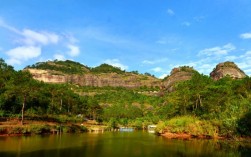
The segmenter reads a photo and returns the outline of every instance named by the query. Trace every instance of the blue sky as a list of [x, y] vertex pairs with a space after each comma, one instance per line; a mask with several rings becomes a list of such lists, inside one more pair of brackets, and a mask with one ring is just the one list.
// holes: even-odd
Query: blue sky
[[1, 0], [0, 11], [0, 57], [18, 70], [37, 62], [57, 59], [60, 60], [70, 59], [92, 67], [100, 65], [102, 63], [107, 63], [129, 71], [137, 70], [141, 73], [147, 72], [161, 78], [169, 74], [172, 68], [185, 65], [193, 67], [201, 73], [208, 75], [218, 63], [226, 61], [233, 61], [250, 76], [251, 72], [251, 0], [245, 0], [132, 0], [21, 0]]

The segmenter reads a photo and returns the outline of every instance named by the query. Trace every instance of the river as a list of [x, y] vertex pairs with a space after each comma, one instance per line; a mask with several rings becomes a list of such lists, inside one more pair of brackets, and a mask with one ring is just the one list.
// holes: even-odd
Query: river
[[207, 140], [200, 140], [196, 139], [188, 140], [168, 139], [145, 132], [137, 132], [108, 132], [96, 134], [95, 133], [73, 134], [52, 135], [40, 136], [31, 136], [9, 137], [0, 137], [0, 157], [174, 157], [189, 156], [193, 157], [200, 156], [210, 157], [221, 156], [231, 156], [235, 157], [242, 156], [251, 156], [251, 143], [241, 143], [225, 141]]

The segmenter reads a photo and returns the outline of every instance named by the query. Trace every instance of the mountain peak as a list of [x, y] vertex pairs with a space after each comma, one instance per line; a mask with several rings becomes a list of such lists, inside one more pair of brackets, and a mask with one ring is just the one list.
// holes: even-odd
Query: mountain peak
[[197, 71], [192, 68], [193, 67], [185, 66], [179, 66], [181, 67], [173, 68], [170, 74], [170, 76], [168, 76], [165, 80], [164, 78], [163, 85], [169, 92], [172, 92], [174, 90], [174, 86], [176, 83], [184, 81], [189, 80], [191, 79], [193, 74], [197, 72]]
[[213, 71], [210, 73], [210, 77], [214, 80], [218, 80], [226, 76], [229, 76], [234, 79], [239, 79], [243, 78], [247, 76], [234, 62], [227, 61], [225, 62], [224, 62], [217, 64]]

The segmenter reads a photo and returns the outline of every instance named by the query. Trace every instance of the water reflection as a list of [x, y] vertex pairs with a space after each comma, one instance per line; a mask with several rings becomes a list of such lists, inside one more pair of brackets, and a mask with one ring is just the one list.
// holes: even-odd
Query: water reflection
[[18, 156], [23, 157], [46, 157], [50, 156], [57, 157], [79, 157], [77, 156], [92, 157], [131, 157], [135, 156], [140, 157], [150, 157], [188, 156], [211, 156], [209, 157], [218, 156], [250, 156], [251, 152], [251, 148], [250, 143], [241, 143], [225, 141], [205, 140], [173, 140], [167, 139], [143, 132], [118, 133], [120, 132], [108, 132], [101, 134], [92, 134], [88, 133], [84, 134], [72, 134], [41, 136], [19, 137], [0, 137], [0, 157], [6, 157]]

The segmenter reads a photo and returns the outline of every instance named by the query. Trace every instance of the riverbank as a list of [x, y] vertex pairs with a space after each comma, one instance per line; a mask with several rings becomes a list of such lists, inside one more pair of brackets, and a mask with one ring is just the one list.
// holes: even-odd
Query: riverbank
[[211, 140], [209, 139], [216, 140], [222, 140], [227, 141], [238, 142], [251, 143], [251, 137], [247, 136], [246, 137], [236, 136], [232, 137], [222, 136], [214, 136], [214, 137], [206, 135], [193, 135], [186, 133], [176, 133], [166, 132], [164, 133], [158, 134], [158, 135], [168, 139], [174, 139], [187, 140], [198, 139], [202, 139], [203, 141], [203, 139], [207, 140], [205, 139]]
[[24, 135], [41, 134], [51, 134], [72, 133], [76, 133], [91, 132], [104, 131], [107, 127], [105, 126], [96, 124], [96, 122], [92, 121], [80, 123], [81, 122], [64, 122], [46, 121], [28, 120], [27, 119], [23, 125], [22, 126], [19, 119], [11, 119], [9, 120], [0, 122], [0, 136], [20, 136]]
[[214, 137], [206, 135], [194, 135], [186, 133], [176, 133], [167, 132], [163, 133], [159, 134], [159, 135], [169, 139], [181, 139], [186, 140], [195, 138], [193, 139], [227, 139], [226, 137], [218, 136], [214, 136]]
[[222, 126], [219, 121], [217, 122], [209, 120], [203, 120], [193, 116], [181, 116], [179, 117], [175, 117], [166, 121], [161, 121], [157, 124], [156, 133], [166, 138], [171, 139], [190, 139], [194, 138], [199, 139], [223, 139], [237, 141], [249, 141], [250, 143], [251, 139], [250, 136], [240, 134], [236, 132], [232, 131], [226, 131], [226, 128], [222, 127]]

